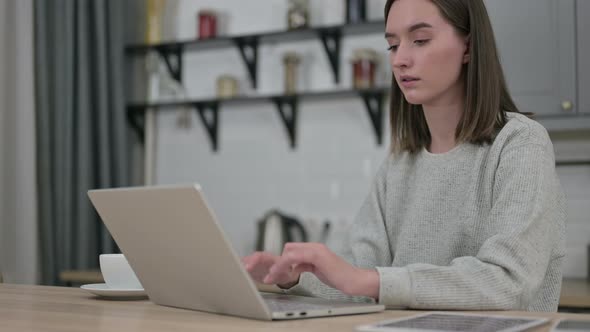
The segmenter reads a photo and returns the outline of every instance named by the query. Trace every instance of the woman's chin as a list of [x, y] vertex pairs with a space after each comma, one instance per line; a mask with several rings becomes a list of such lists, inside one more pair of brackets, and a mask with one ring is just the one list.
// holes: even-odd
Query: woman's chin
[[426, 95], [417, 89], [408, 89], [404, 91], [402, 88], [402, 92], [407, 102], [413, 105], [420, 105], [424, 104], [427, 100]]
[[421, 98], [417, 96], [411, 95], [405, 94], [407, 95], [404, 95], [405, 98], [408, 103], [414, 105], [420, 105], [424, 103], [424, 98]]

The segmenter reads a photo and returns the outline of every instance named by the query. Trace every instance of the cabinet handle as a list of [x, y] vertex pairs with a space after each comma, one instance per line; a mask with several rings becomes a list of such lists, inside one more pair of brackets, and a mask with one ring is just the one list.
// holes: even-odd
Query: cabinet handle
[[562, 109], [565, 111], [571, 111], [573, 108], [573, 103], [570, 101], [563, 101], [561, 104]]

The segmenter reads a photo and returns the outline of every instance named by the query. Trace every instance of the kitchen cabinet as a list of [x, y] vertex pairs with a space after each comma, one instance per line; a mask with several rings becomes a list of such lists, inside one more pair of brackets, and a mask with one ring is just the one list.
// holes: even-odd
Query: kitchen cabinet
[[578, 105], [579, 103], [578, 111], [590, 115], [590, 37], [587, 32], [590, 32], [590, 1], [584, 0], [579, 0], [576, 2], [577, 28], [577, 48], [578, 54], [577, 58], [578, 68]]
[[[576, 0], [486, 0], [485, 2], [492, 22], [507, 83], [515, 101], [522, 111], [534, 112], [540, 117], [573, 116], [579, 111], [577, 95], [576, 40]], [[581, 5], [587, 7], [586, 16], [590, 13], [589, 1], [577, 1]]]

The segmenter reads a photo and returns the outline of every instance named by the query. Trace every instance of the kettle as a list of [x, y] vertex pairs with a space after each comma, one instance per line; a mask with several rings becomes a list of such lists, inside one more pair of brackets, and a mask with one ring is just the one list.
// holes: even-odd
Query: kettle
[[281, 255], [285, 243], [292, 242], [307, 242], [308, 237], [304, 226], [295, 218], [287, 215], [275, 209], [268, 212], [258, 221], [258, 229], [256, 250], [268, 252], [275, 255]]

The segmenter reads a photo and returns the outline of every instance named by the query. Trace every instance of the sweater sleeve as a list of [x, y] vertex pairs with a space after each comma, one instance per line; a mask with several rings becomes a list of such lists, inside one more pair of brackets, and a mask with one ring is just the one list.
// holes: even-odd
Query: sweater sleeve
[[487, 218], [476, 223], [478, 227], [485, 228], [485, 234], [491, 234], [483, 242], [475, 257], [457, 257], [447, 266], [438, 266], [426, 264], [411, 264], [404, 267], [379, 267], [380, 281], [380, 293], [379, 302], [390, 307], [406, 307], [420, 309], [473, 310], [526, 310], [534, 299], [544, 279], [550, 260], [558, 258], [555, 253], [565, 219], [564, 198], [555, 171], [553, 151], [550, 142], [546, 145], [530, 142], [503, 151], [496, 169], [492, 199], [492, 208]]
[[[366, 269], [373, 269], [377, 266], [390, 266], [392, 261], [392, 254], [390, 250], [389, 241], [385, 227], [385, 210], [386, 182], [389, 158], [382, 163], [376, 174], [370, 191], [348, 231], [344, 245], [339, 246], [343, 252], [335, 252], [341, 257], [354, 266]], [[356, 297], [346, 295], [339, 291], [324, 284], [311, 273], [303, 273], [298, 284], [288, 290], [288, 293], [359, 302], [375, 302], [372, 298]]]

